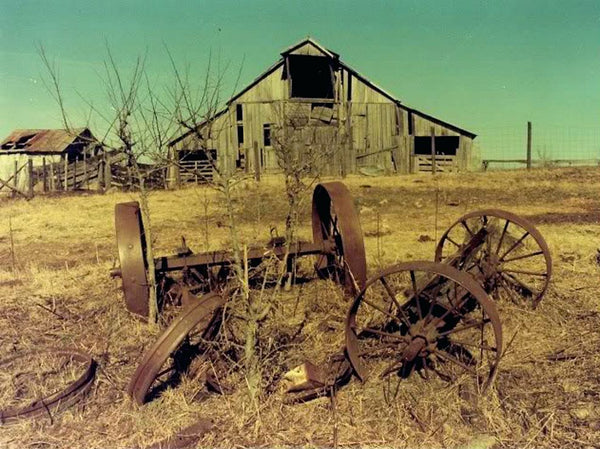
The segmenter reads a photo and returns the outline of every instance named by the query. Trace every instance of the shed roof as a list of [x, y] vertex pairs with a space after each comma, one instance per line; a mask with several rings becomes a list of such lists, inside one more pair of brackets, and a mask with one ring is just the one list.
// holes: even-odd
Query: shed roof
[[9, 136], [4, 139], [0, 145], [0, 153], [4, 151], [30, 153], [48, 154], [49, 153], [63, 153], [72, 144], [78, 139], [85, 139], [96, 140], [88, 128], [77, 128], [72, 130], [58, 129], [15, 129]]

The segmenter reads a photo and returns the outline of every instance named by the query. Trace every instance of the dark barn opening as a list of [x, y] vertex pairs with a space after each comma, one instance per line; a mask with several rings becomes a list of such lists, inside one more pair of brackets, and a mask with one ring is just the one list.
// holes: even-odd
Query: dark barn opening
[[213, 169], [217, 162], [217, 149], [195, 149], [193, 150], [181, 150], [178, 152], [180, 175], [181, 182], [208, 182], [212, 180], [213, 176]]
[[298, 98], [327, 99], [334, 99], [334, 94], [333, 69], [332, 70], [331, 62], [328, 58], [319, 56], [293, 55], [289, 55], [289, 66], [291, 82], [291, 97]]
[[[455, 156], [459, 145], [459, 136], [435, 136], [434, 139], [436, 155], [440, 155]], [[415, 136], [414, 141], [414, 154], [419, 155], [431, 155], [431, 136]]]

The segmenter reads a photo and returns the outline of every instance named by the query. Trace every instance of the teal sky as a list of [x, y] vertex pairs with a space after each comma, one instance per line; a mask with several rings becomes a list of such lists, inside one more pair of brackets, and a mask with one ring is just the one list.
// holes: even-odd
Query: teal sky
[[415, 1], [411, 0], [385, 1], [165, 1], [140, 0], [66, 1], [0, 0], [0, 134], [2, 138], [15, 128], [48, 128], [61, 126], [58, 108], [41, 81], [46, 77], [37, 49], [40, 42], [58, 66], [72, 122], [85, 124], [89, 108], [80, 96], [103, 108], [106, 92], [101, 78], [108, 43], [122, 68], [131, 67], [136, 57], [148, 51], [148, 72], [158, 87], [173, 83], [165, 44], [180, 64], [189, 64], [200, 83], [210, 53], [219, 56], [222, 66], [229, 66], [223, 97], [230, 96], [239, 67], [241, 88], [278, 59], [280, 51], [309, 35], [340, 55], [345, 62], [408, 105], [476, 133], [488, 157], [500, 152], [500, 143], [486, 144], [505, 134], [505, 144], [513, 140], [520, 145], [527, 120], [534, 122], [534, 137], [558, 132], [553, 141], [579, 141], [580, 156], [600, 157], [600, 0]]

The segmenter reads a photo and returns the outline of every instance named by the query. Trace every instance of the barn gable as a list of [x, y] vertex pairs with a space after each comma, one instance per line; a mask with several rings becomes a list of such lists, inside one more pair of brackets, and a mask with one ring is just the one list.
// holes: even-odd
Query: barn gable
[[[361, 167], [375, 166], [385, 172], [407, 173], [420, 170], [425, 155], [415, 151], [423, 146], [421, 137], [434, 135], [440, 138], [438, 147], [447, 149], [448, 169], [468, 169], [475, 134], [406, 105], [341, 60], [339, 55], [323, 46], [311, 38], [307, 38], [283, 51], [279, 60], [228, 101], [226, 107], [211, 120], [199, 124], [198, 128], [203, 136], [203, 143], [194, 137], [199, 133], [188, 132], [170, 143], [174, 153], [181, 150], [209, 149], [215, 152], [219, 164], [227, 169], [243, 168], [258, 162], [260, 170], [277, 170], [277, 159], [274, 153], [272, 138], [276, 130], [287, 129], [286, 135], [295, 134], [305, 147], [336, 146], [335, 157], [328, 166], [333, 175], [362, 171]], [[255, 157], [250, 153], [259, 151]]]

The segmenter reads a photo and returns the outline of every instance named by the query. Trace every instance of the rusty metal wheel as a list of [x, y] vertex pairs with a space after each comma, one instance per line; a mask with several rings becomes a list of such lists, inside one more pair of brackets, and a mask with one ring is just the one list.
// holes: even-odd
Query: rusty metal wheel
[[[444, 233], [436, 247], [435, 261], [452, 264], [460, 270], [467, 271], [479, 279], [487, 293], [496, 298], [509, 299], [518, 304], [523, 298], [535, 308], [544, 296], [550, 281], [552, 270], [552, 261], [548, 245], [536, 227], [525, 219], [507, 211], [496, 209], [488, 209], [471, 212], [461, 217]], [[483, 229], [485, 238], [476, 251], [461, 258], [460, 253], [473, 236]]]
[[216, 292], [211, 292], [195, 300], [182, 310], [144, 355], [127, 388], [127, 392], [140, 406], [146, 401], [149, 393], [157, 394], [165, 388], [176, 382], [181, 374], [189, 365], [192, 359], [205, 353], [207, 349], [205, 342], [213, 338], [218, 330], [220, 322], [220, 310], [227, 300], [226, 296]]
[[[59, 367], [60, 371], [71, 372], [82, 372], [76, 378], [63, 388], [45, 397], [36, 399], [25, 406], [13, 406], [0, 410], [0, 423], [11, 423], [20, 419], [37, 417], [45, 415], [52, 417], [54, 413], [61, 411], [80, 401], [93, 385], [96, 369], [96, 363], [89, 354], [73, 349], [50, 349], [34, 353], [24, 354], [7, 359], [0, 362], [0, 367], [4, 373], [8, 372], [9, 366], [19, 360], [25, 360], [21, 363], [29, 364], [39, 355], [60, 357], [61, 363]], [[57, 375], [53, 366], [49, 372], [43, 374]], [[41, 385], [26, 385], [25, 388], [37, 388]], [[39, 377], [43, 377], [40, 367], [36, 367]], [[20, 368], [19, 375], [21, 376], [27, 373]], [[14, 378], [12, 384], [16, 386]], [[79, 366], [71, 366], [74, 364]]]
[[366, 284], [366, 260], [363, 236], [358, 215], [355, 209], [352, 197], [346, 186], [340, 182], [319, 183], [313, 192], [312, 216], [313, 239], [315, 243], [323, 242], [324, 247], [332, 248], [332, 252], [319, 257], [316, 266], [320, 276], [332, 278], [341, 284], [348, 293], [353, 295]]
[[365, 287], [355, 299], [347, 315], [346, 328], [346, 348], [349, 359], [358, 377], [364, 381], [368, 378], [386, 382], [399, 382], [415, 373], [420, 375], [415, 377], [444, 388], [450, 383], [475, 385], [479, 391], [484, 391], [494, 380], [502, 349], [502, 336], [501, 323], [494, 303], [472, 277], [447, 265], [430, 262], [409, 262], [400, 264], [382, 271], [368, 281]]
[[121, 203], [115, 205], [115, 224], [123, 291], [127, 308], [131, 312], [144, 318], [148, 318], [148, 306], [149, 290], [147, 276], [146, 246], [145, 235], [138, 201]]

